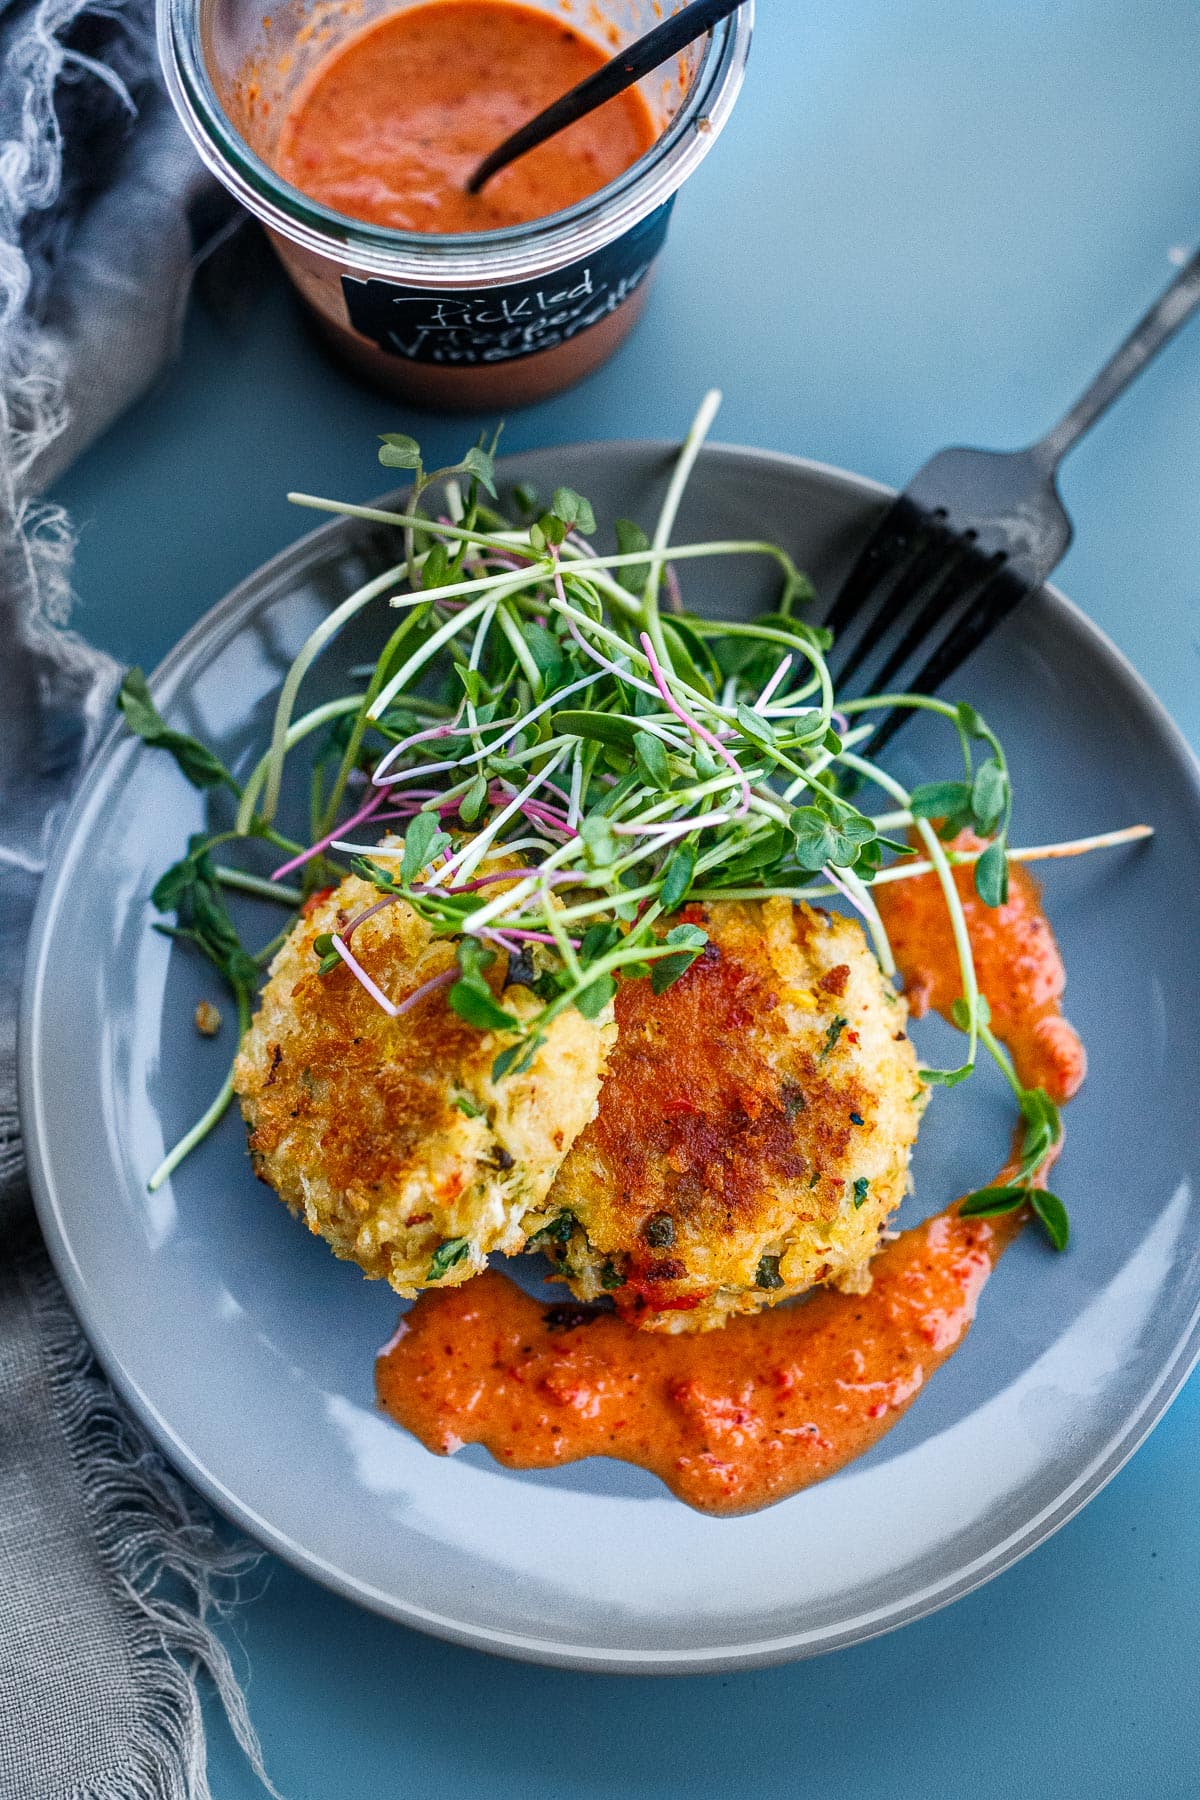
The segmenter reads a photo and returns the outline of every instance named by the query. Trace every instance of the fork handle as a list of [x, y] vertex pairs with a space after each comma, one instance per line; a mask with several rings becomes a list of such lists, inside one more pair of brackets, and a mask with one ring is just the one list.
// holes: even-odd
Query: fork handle
[[1200, 250], [1192, 256], [1063, 418], [1032, 447], [1040, 460], [1052, 471], [1080, 438], [1184, 324], [1200, 304]]

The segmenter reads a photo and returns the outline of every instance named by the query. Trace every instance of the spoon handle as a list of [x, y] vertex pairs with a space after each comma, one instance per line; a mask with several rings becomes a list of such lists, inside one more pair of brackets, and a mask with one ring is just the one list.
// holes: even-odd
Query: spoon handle
[[1053, 469], [1078, 440], [1180, 328], [1200, 305], [1200, 250], [1191, 257], [1062, 419], [1034, 447], [1041, 461]]
[[745, 0], [691, 0], [691, 3], [627, 47], [511, 135], [478, 166], [467, 183], [467, 193], [476, 194], [500, 170], [642, 79], [736, 10]]

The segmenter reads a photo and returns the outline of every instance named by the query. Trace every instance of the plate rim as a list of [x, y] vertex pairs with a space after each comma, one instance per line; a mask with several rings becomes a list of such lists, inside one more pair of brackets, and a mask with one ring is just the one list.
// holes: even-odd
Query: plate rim
[[[1162, 1418], [1200, 1359], [1200, 1296], [1168, 1359], [1140, 1406], [1064, 1492], [974, 1563], [900, 1601], [836, 1626], [792, 1632], [750, 1643], [667, 1650], [591, 1647], [463, 1622], [410, 1603], [330, 1564], [257, 1513], [198, 1459], [126, 1368], [91, 1306], [84, 1275], [75, 1258], [45, 1151], [44, 1094], [38, 1073], [39, 1005], [65, 861], [97, 783], [124, 747], [137, 752], [117, 720], [98, 743], [64, 815], [44, 871], [27, 945], [18, 1019], [17, 1064], [20, 1129], [39, 1227], [78, 1323], [107, 1377], [166, 1459], [222, 1514], [281, 1559], [341, 1597], [403, 1625], [456, 1644], [545, 1666], [600, 1673], [679, 1675], [730, 1672], [804, 1659], [867, 1641], [940, 1611], [1013, 1565], [1064, 1526], [1118, 1473]], [[371, 522], [337, 514], [275, 553], [205, 611], [157, 664], [148, 681], [157, 697], [185, 668], [200, 641], [209, 646], [297, 565], [308, 562], [319, 545]], [[1200, 806], [1200, 759], [1150, 684], [1106, 633], [1061, 591], [1046, 582], [1036, 597], [1075, 632], [1144, 710]], [[833, 465], [783, 452], [717, 441], [704, 445], [701, 459], [724, 455], [759, 465], [771, 464], [881, 503], [894, 498], [896, 489]], [[625, 438], [531, 447], [501, 459], [499, 469], [551, 451], [566, 464], [603, 446], [608, 455], [676, 455], [679, 444], [665, 439]], [[398, 488], [371, 505], [383, 505], [405, 490]]]

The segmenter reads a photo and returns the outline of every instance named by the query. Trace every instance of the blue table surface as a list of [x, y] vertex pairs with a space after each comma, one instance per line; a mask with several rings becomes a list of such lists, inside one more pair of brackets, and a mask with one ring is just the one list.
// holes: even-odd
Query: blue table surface
[[[856, 0], [764, 0], [746, 88], [731, 126], [681, 200], [646, 320], [615, 361], [574, 391], [510, 419], [507, 448], [599, 437], [679, 434], [706, 384], [725, 389], [719, 437], [806, 454], [898, 484], [946, 441], [1010, 447], [1039, 432], [1074, 396], [1200, 234], [1200, 11], [1193, 0]], [[1200, 1648], [1200, 1379], [1194, 1379], [1149, 1442], [1088, 1509], [1033, 1555], [956, 1606], [904, 1631], [822, 1660], [733, 1676], [651, 1681], [538, 1670], [427, 1640], [353, 1608], [271, 1559], [227, 1630], [275, 1780], [288, 1800], [422, 1793], [438, 1796], [763, 1796], [1180, 1796], [1200, 1793], [1197, 1653]], [[268, 282], [236, 328], [192, 308], [177, 366], [59, 485], [79, 525], [79, 628], [124, 658], [150, 665], [228, 587], [311, 524], [283, 501], [289, 486], [364, 499], [387, 483], [374, 458], [374, 433], [403, 427], [445, 461], [476, 424], [408, 412], [346, 377], [317, 347], [282, 281]], [[1116, 639], [1200, 745], [1196, 610], [1200, 503], [1200, 323], [1193, 324], [1071, 458], [1061, 484], [1078, 532], [1060, 583]], [[219, 1800], [258, 1793], [220, 1719], [211, 1716], [212, 1782]]]

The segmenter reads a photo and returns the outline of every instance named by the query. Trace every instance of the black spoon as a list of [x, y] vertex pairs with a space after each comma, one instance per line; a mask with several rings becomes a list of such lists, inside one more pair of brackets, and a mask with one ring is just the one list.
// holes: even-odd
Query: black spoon
[[483, 160], [468, 180], [465, 191], [474, 195], [499, 171], [651, 73], [742, 5], [745, 0], [691, 0], [690, 4], [624, 49], [597, 71], [583, 80], [511, 135]]

